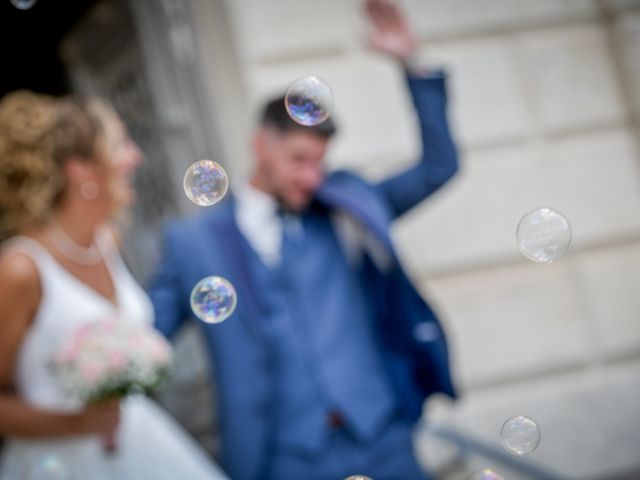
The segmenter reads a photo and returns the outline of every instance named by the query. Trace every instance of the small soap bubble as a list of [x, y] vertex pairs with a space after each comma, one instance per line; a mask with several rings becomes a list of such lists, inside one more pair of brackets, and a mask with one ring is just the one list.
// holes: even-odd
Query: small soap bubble
[[187, 170], [184, 177], [183, 184], [184, 190], [188, 198], [197, 205], [202, 206], [211, 206], [220, 201], [225, 195], [228, 189], [229, 184], [227, 175], [222, 166], [215, 162], [210, 160], [201, 160], [191, 165]]
[[326, 120], [331, 114], [333, 107], [333, 94], [329, 85], [317, 77], [313, 76], [305, 76], [293, 82], [287, 90], [285, 97], [285, 106], [289, 114], [294, 121], [305, 126], [311, 126], [319, 124]]
[[551, 263], [563, 255], [570, 245], [572, 236], [570, 224], [562, 214], [550, 208], [545, 207], [534, 210], [526, 214], [519, 223], [517, 229], [517, 239], [520, 250], [525, 257], [537, 263]]
[[191, 308], [194, 314], [202, 321], [213, 324], [222, 322], [228, 318], [235, 310], [237, 303], [237, 297], [236, 292], [231, 283], [222, 277], [214, 276], [211, 276], [201, 279], [192, 290], [190, 300]]
[[346, 478], [345, 480], [374, 480], [371, 478], [366, 476], [360, 475], [354, 475]]
[[16, 8], [22, 10], [26, 10], [30, 9], [36, 4], [37, 0], [11, 0], [12, 5]]
[[440, 336], [440, 332], [438, 327], [434, 322], [430, 321], [420, 322], [421, 323], [416, 324], [413, 330], [413, 334], [415, 339], [421, 342], [431, 342], [437, 340]]
[[497, 471], [491, 468], [485, 468], [485, 469], [474, 472], [468, 477], [468, 480], [506, 480], [506, 477]]
[[64, 463], [55, 455], [46, 455], [41, 458], [34, 464], [31, 467], [28, 471], [27, 480], [70, 480], [71, 477]]
[[517, 455], [521, 455], [528, 454], [535, 450], [539, 444], [541, 435], [538, 425], [534, 420], [526, 416], [519, 415], [510, 418], [505, 422], [501, 429], [500, 436], [503, 447], [508, 451]]

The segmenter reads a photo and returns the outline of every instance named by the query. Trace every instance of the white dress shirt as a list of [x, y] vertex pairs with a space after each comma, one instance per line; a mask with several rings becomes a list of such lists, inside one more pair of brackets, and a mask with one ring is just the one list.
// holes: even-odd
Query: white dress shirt
[[[235, 186], [234, 191], [236, 200], [235, 219], [239, 229], [249, 244], [266, 266], [273, 268], [278, 266], [281, 260], [281, 248], [283, 229], [282, 219], [278, 214], [278, 203], [271, 195], [251, 185], [247, 180]], [[332, 214], [332, 222], [343, 252], [351, 265], [357, 265], [361, 260], [363, 251], [367, 251], [380, 270], [385, 270], [391, 265], [391, 259], [384, 248], [373, 235], [369, 234], [358, 221], [345, 212], [337, 211]], [[289, 214], [294, 224], [298, 221], [296, 229], [303, 229], [299, 217]]]
[[235, 219], [239, 229], [250, 245], [266, 266], [275, 267], [280, 263], [280, 253], [282, 237], [282, 223], [277, 214], [278, 205], [276, 200], [269, 194], [253, 186], [247, 180], [233, 188], [236, 199]]

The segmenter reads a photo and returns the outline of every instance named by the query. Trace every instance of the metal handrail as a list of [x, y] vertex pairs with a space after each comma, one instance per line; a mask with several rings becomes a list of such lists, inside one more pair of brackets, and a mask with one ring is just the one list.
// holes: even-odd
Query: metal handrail
[[537, 480], [575, 480], [524, 459], [508, 454], [498, 447], [482, 441], [468, 434], [447, 426], [440, 425], [436, 426], [432, 425], [425, 421], [422, 421], [419, 426], [419, 433], [423, 433], [437, 438], [446, 442], [454, 444], [464, 452], [468, 452], [489, 458], [493, 462], [500, 464], [512, 470]]

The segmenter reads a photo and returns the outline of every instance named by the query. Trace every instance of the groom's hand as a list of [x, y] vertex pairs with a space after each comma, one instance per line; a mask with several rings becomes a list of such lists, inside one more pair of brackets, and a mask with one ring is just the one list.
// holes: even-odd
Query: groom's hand
[[410, 26], [404, 14], [395, 1], [391, 0], [365, 0], [365, 12], [373, 28], [369, 36], [369, 43], [372, 48], [380, 52], [388, 55], [405, 65], [409, 64], [418, 47], [418, 37]]

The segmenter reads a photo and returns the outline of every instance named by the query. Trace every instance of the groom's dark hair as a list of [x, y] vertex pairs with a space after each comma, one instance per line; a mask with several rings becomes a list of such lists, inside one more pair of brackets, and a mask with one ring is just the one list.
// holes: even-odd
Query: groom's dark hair
[[337, 131], [336, 126], [331, 117], [316, 125], [310, 126], [304, 126], [294, 121], [290, 116], [285, 106], [285, 97], [281, 96], [271, 100], [264, 105], [261, 121], [261, 125], [271, 127], [283, 133], [290, 132], [296, 130], [306, 131], [317, 135], [323, 138], [328, 139], [332, 137]]

